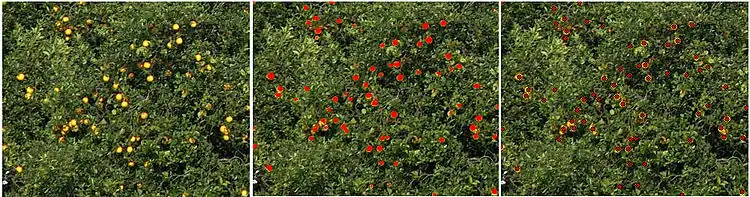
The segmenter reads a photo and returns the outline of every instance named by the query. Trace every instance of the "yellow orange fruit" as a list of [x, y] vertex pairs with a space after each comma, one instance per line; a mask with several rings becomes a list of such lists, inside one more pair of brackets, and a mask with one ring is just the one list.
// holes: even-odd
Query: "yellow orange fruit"
[[64, 16], [62, 19], [63, 22], [69, 22], [70, 18], [68, 16]]
[[143, 112], [140, 114], [140, 118], [143, 119], [147, 119], [148, 117], [148, 113], [147, 112]]
[[149, 82], [153, 82], [154, 81], [154, 77], [152, 75], [148, 75], [146, 79], [148, 83]]
[[119, 94], [116, 94], [115, 98], [118, 102], [122, 100], [123, 98], [123, 97], [122, 93], [117, 93]]
[[102, 79], [104, 82], [108, 82], [110, 79], [111, 78], [107, 75], [104, 75], [102, 78]]
[[135, 150], [134, 149], [132, 146], [128, 146], [127, 148], [127, 152], [130, 153], [131, 153]]
[[116, 152], [118, 153], [122, 153], [123, 149], [121, 146], [119, 146], [116, 148]]
[[173, 24], [172, 29], [176, 31], [177, 29], [178, 31], [180, 27], [179, 24]]
[[233, 117], [231, 116], [227, 116], [225, 119], [225, 120], [227, 123], [231, 123], [233, 121]]
[[143, 64], [143, 68], [147, 69], [151, 68], [151, 63], [149, 62], [144, 62]]
[[195, 20], [191, 20], [190, 25], [190, 27], [194, 28], [197, 27], [197, 22]]
[[183, 39], [180, 37], [179, 36], [176, 40], [176, 44], [180, 45], [181, 44], [183, 43]]
[[71, 29], [67, 29], [64, 31], [65, 35], [71, 35], [72, 34], [72, 30]]
[[89, 102], [89, 98], [87, 97], [83, 97], [82, 100], [83, 103], [88, 104]]
[[144, 40], [142, 43], [142, 46], [145, 47], [149, 47], [150, 43], [148, 40]]
[[25, 80], [25, 74], [21, 73], [19, 73], [16, 77], [17, 80], [21, 81]]
[[200, 54], [196, 54], [195, 57], [196, 61], [201, 61], [202, 57]]
[[127, 101], [125, 101], [121, 103], [121, 107], [123, 108], [127, 108], [129, 104]]

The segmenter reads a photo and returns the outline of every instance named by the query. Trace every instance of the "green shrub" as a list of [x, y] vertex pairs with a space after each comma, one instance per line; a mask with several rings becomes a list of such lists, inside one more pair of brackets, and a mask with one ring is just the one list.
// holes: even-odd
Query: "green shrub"
[[[498, 3], [258, 3], [254, 8], [254, 85], [254, 143], [258, 144], [254, 152], [254, 195], [432, 195], [492, 195], [498, 186], [498, 110], [498, 21]], [[471, 124], [477, 127], [477, 140], [470, 130]], [[484, 116], [481, 121], [474, 120], [477, 115]], [[439, 23], [443, 19], [447, 22], [444, 28]], [[377, 146], [384, 146], [383, 152], [377, 151]], [[451, 58], [447, 61], [445, 53], [451, 53]], [[367, 151], [368, 144], [373, 146], [372, 152]], [[393, 112], [398, 113], [396, 118], [390, 117]], [[421, 26], [427, 22], [427, 31]], [[433, 41], [427, 44], [428, 35]], [[455, 106], [459, 103], [463, 105], [460, 109]], [[379, 104], [371, 106], [376, 99]]]
[[[3, 5], [3, 142], [4, 196], [176, 196], [182, 194], [201, 196], [238, 196], [249, 189], [249, 99], [249, 7], [246, 3], [9, 3]], [[220, 129], [223, 125], [228, 127], [226, 141]], [[179, 30], [173, 30], [173, 24], [179, 24]], [[195, 20], [196, 27], [190, 27], [191, 20]], [[230, 123], [224, 119], [229, 116], [233, 117]], [[197, 60], [195, 54], [201, 54], [201, 59]], [[154, 81], [146, 82], [150, 75]]]
[[[580, 5], [573, 3], [505, 3], [502, 7], [502, 148], [503, 195], [680, 195], [738, 195], [744, 193], [748, 184], [747, 108], [748, 98], [747, 3], [584, 3]], [[516, 80], [516, 74], [522, 74], [521, 80]]]

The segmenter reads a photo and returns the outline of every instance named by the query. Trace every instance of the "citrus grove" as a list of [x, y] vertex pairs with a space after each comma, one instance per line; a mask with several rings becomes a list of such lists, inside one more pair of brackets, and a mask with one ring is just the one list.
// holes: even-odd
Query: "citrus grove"
[[249, 7], [246, 3], [3, 3], [3, 121], [3, 196], [247, 196], [249, 192], [249, 75]]
[[254, 195], [498, 195], [498, 103], [498, 3], [347, 3], [331, 2], [309, 3], [258, 3], [254, 7], [253, 142]]
[[509, 3], [502, 3], [502, 74], [502, 146], [503, 195], [746, 195], [748, 182], [748, 99], [747, 3]]

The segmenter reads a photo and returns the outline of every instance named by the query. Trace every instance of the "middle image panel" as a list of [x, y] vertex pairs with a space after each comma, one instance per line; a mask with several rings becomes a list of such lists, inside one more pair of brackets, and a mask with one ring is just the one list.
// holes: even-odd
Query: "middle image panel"
[[279, 195], [475, 195], [486, 196], [498, 194], [498, 93], [498, 3], [256, 3], [253, 11], [254, 129], [254, 195], [274, 196]]

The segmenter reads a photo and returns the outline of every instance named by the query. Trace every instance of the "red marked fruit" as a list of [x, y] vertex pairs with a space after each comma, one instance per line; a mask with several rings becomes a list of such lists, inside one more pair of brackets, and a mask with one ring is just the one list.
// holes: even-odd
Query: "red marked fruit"
[[451, 53], [446, 53], [445, 56], [446, 60], [450, 60], [452, 57]]
[[730, 87], [726, 84], [723, 84], [722, 86], [723, 90], [726, 90]]
[[303, 8], [304, 11], [308, 11], [309, 10], [309, 6], [308, 5], [304, 5]]
[[421, 69], [417, 69], [415, 72], [416, 75], [421, 75], [422, 73]]
[[429, 23], [425, 22], [422, 24], [422, 29], [424, 30], [428, 30], [429, 28]]
[[666, 48], [670, 48], [671, 47], [671, 43], [670, 42], [666, 42], [665, 45]]
[[385, 149], [384, 148], [382, 145], [378, 145], [376, 149], [377, 149], [377, 152], [381, 152]]
[[562, 39], [565, 43], [566, 42], [568, 41], [568, 36], [563, 36]]
[[567, 18], [568, 17], [564, 16], [560, 19], [564, 22], [567, 22]]
[[390, 113], [390, 117], [394, 119], [398, 117], [398, 112], [396, 112], [395, 110]]
[[438, 139], [439, 144], [440, 143], [444, 143], [445, 142], [445, 138], [441, 137], [439, 138]]
[[340, 18], [337, 18], [336, 21], [337, 24], [340, 24], [344, 21]]
[[552, 88], [553, 93], [555, 93], [559, 90], [555, 87]]
[[615, 152], [619, 153], [620, 152], [622, 148], [620, 146], [616, 146], [618, 147], [615, 147]]
[[341, 124], [340, 129], [341, 127], [342, 131], [344, 131], [345, 134], [348, 134], [350, 131], [347, 125], [346, 127], [346, 124]]
[[266, 76], [267, 79], [273, 81], [275, 78], [275, 74], [273, 72], [269, 72]]
[[376, 68], [373, 64], [369, 69], [370, 72], [375, 72], [376, 70]]
[[308, 140], [312, 142], [313, 140], [314, 142], [314, 136], [309, 136]]
[[633, 48], [633, 44], [632, 43], [628, 43], [627, 47], [628, 49], [632, 49]]
[[541, 98], [541, 102], [544, 103], [546, 103], [547, 99], [545, 98]]
[[726, 140], [727, 138], [727, 136], [723, 134], [721, 137], [722, 140]]
[[383, 160], [380, 160], [378, 163], [379, 166], [383, 166], [385, 164]]
[[394, 161], [393, 163], [394, 167], [398, 167], [399, 163], [398, 161]]
[[622, 184], [618, 184], [617, 187], [618, 190], [622, 190], [623, 189], [623, 185]]
[[694, 139], [690, 137], [688, 137], [687, 140], [688, 143], [691, 144], [694, 142]]
[[585, 19], [584, 22], [587, 26], [588, 25], [590, 24], [590, 20], [589, 19]]
[[372, 98], [373, 96], [373, 94], [369, 92], [368, 91], [365, 95], [366, 99], [368, 99], [368, 100]]
[[427, 37], [425, 40], [427, 43], [427, 44], [431, 44], [433, 42], [433, 38], [430, 36], [432, 35], [428, 36]]
[[689, 21], [688, 26], [691, 28], [695, 28], [697, 26], [695, 22], [693, 21]]
[[474, 133], [473, 135], [473, 139], [476, 140], [480, 139], [479, 138], [479, 137], [478, 133]]
[[371, 106], [375, 107], [378, 106], [378, 100], [377, 99], [373, 99], [371, 102]]
[[440, 26], [442, 27], [446, 27], [447, 25], [447, 21], [443, 19], [443, 20], [440, 21]]
[[270, 165], [266, 165], [265, 167], [268, 172], [271, 172], [273, 169], [274, 168]]
[[363, 81], [363, 88], [365, 89], [369, 87], [369, 82], [365, 81], [364, 83]]
[[559, 22], [555, 21], [554, 23], [553, 21], [553, 25], [556, 27], [559, 26]]
[[641, 40], [640, 43], [640, 45], [644, 47], [648, 45], [648, 42], [645, 40]]
[[315, 14], [312, 18], [313, 21], [319, 21], [320, 19], [320, 17], [316, 15]]
[[631, 152], [632, 151], [632, 147], [630, 146], [626, 146], [625, 149], [626, 152]]
[[473, 124], [472, 123], [469, 127], [469, 130], [473, 132], [476, 130], [477, 130], [477, 126]]
[[401, 64], [400, 61], [395, 61], [393, 64], [394, 67], [396, 68], [400, 68]]
[[700, 117], [702, 115], [701, 111], [697, 111], [696, 113], [696, 117]]
[[554, 5], [551, 7], [552, 11], [556, 11], [557, 10], [557, 6]]
[[311, 26], [312, 24], [310, 23], [313, 23], [309, 20], [306, 20], [305, 25], [307, 26]]
[[641, 184], [639, 183], [635, 183], [635, 188], [639, 189], [641, 186]]
[[421, 47], [420, 48], [424, 45], [423, 44], [421, 40], [416, 43], [417, 47]]
[[[492, 188], [491, 190], [491, 194], [494, 195], [498, 195], [498, 189], [496, 188]], [[741, 190], [741, 194], [744, 194], [744, 190]]]
[[478, 122], [482, 120], [483, 119], [482, 115], [476, 115], [475, 118], [476, 121]]
[[359, 74], [354, 74], [352, 77], [352, 78], [354, 81], [358, 81], [360, 78]]
[[669, 76], [670, 75], [670, 71], [668, 70], [667, 70], [663, 73], [665, 73], [665, 76]]
[[394, 46], [398, 46], [399, 42], [398, 39], [393, 39], [392, 42], [393, 47]]
[[482, 86], [478, 83], [474, 83], [472, 87], [475, 89], [480, 89], [481, 87]]
[[673, 31], [677, 30], [678, 26], [677, 24], [671, 24], [670, 27], [671, 30]]
[[642, 164], [643, 167], [647, 167], [648, 164], [647, 161], [643, 161]]
[[339, 97], [338, 96], [334, 96], [334, 98], [333, 96], [331, 100], [336, 103], [338, 103], [339, 99]]
[[372, 145], [368, 145], [365, 150], [365, 151], [369, 153], [372, 152], [373, 148], [373, 146]]
[[315, 29], [315, 34], [321, 34], [322, 33], [322, 29], [319, 27]]
[[385, 48], [385, 44], [384, 43], [380, 43], [379, 47], [382, 49]]
[[639, 115], [640, 118], [643, 119], [647, 117], [647, 114], [644, 112], [640, 112]]
[[463, 69], [463, 68], [462, 64], [458, 63], [457, 65], [456, 63], [456, 69], [460, 69], [458, 70], [462, 69]]
[[686, 77], [684, 78], [688, 78], [689, 77], [689, 73], [687, 72], [686, 71], [683, 75]]
[[404, 75], [403, 74], [399, 74], [399, 76], [398, 74], [396, 78], [397, 80], [398, 81], [403, 81], [404, 79]]

